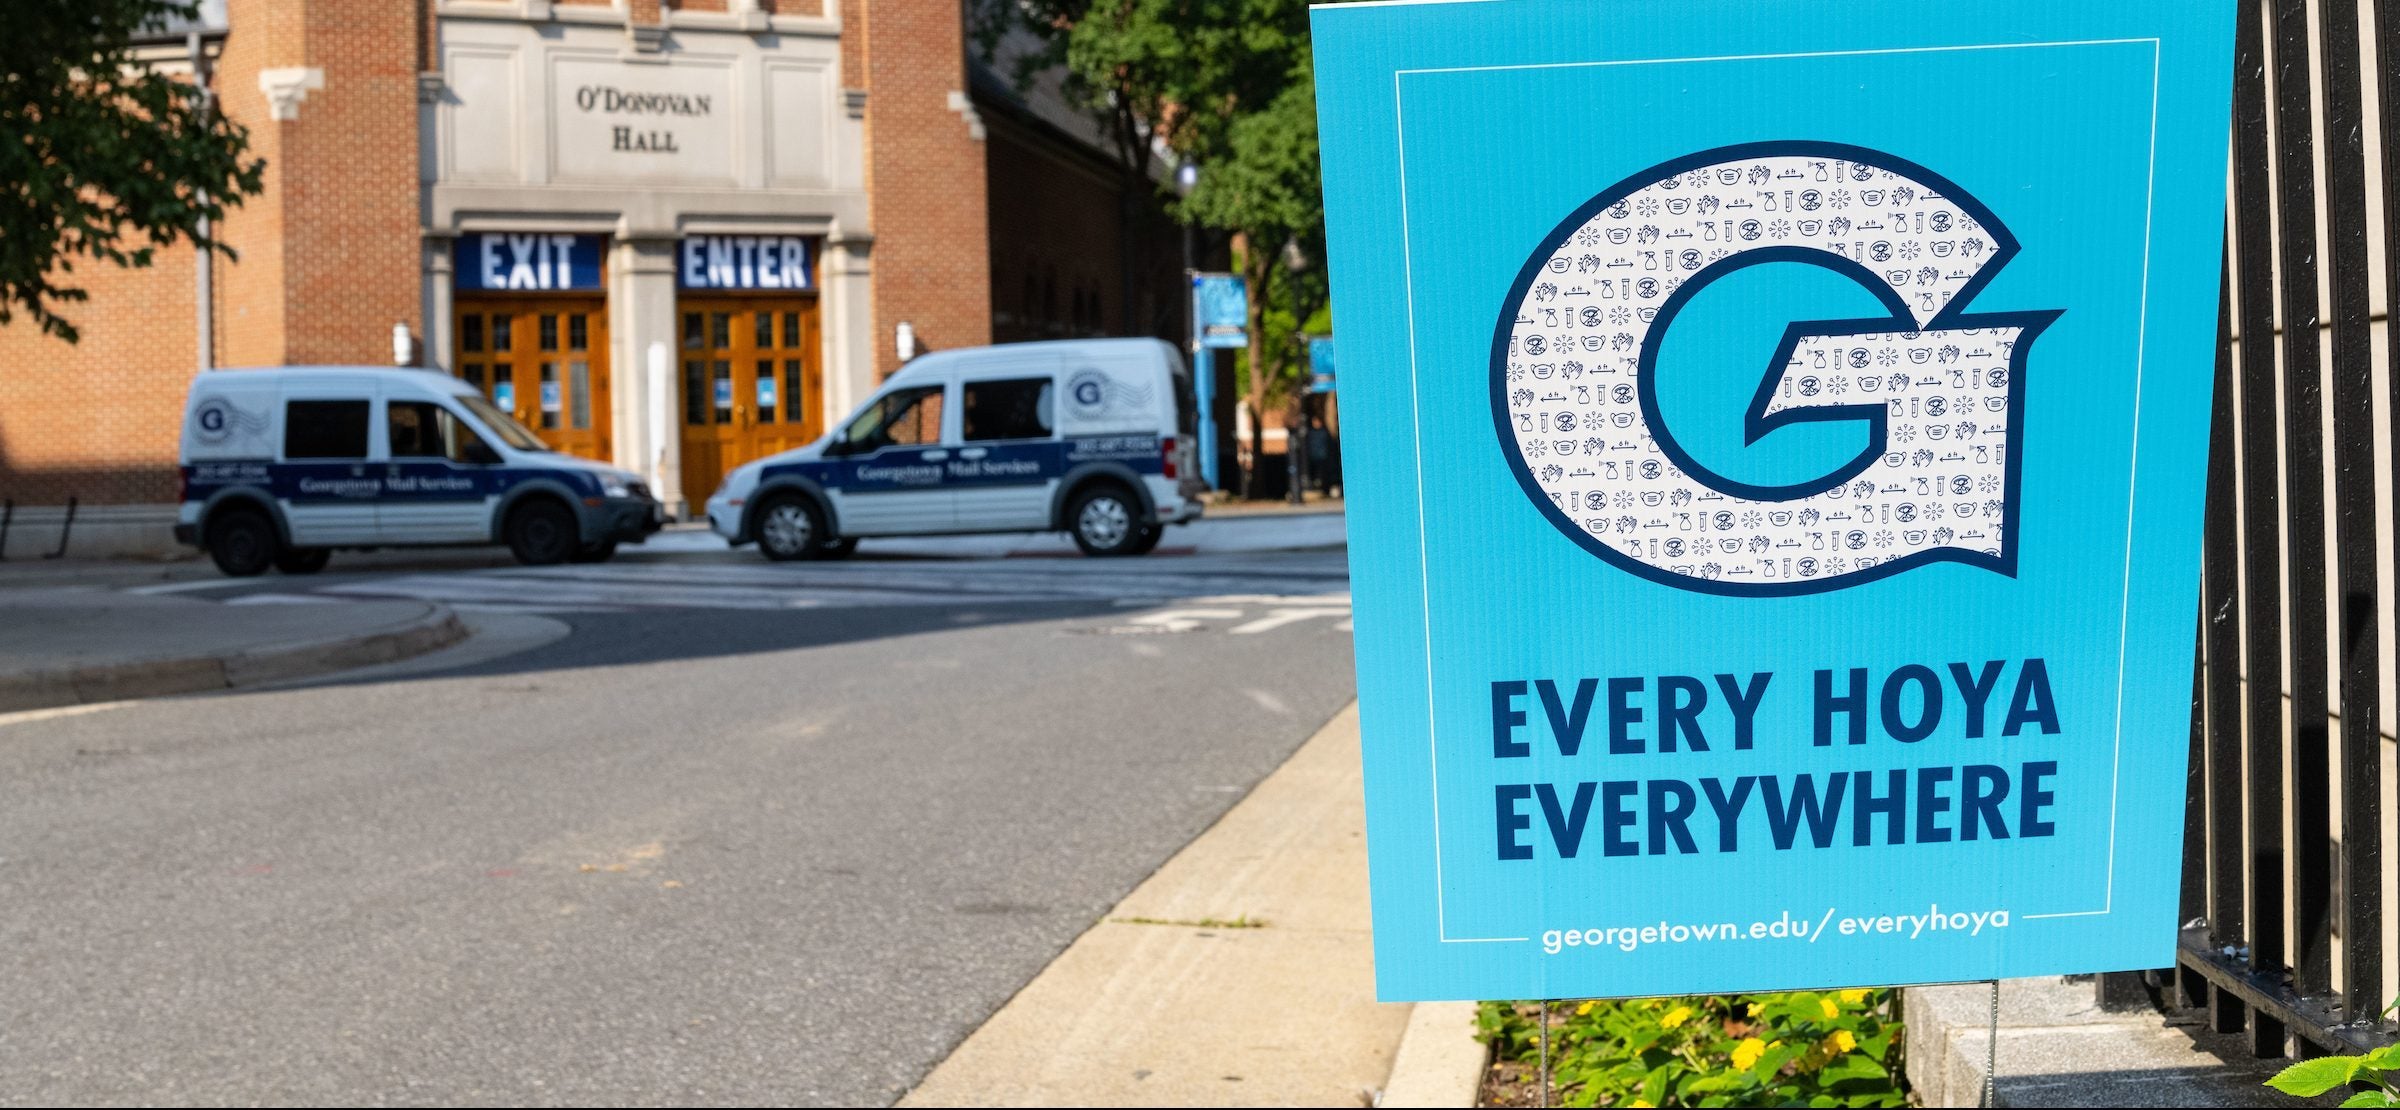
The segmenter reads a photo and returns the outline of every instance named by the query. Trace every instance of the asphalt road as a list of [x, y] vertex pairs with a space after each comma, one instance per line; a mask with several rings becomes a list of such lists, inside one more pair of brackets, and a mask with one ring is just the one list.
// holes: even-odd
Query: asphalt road
[[384, 565], [346, 574], [192, 588], [193, 596], [331, 605], [344, 596], [443, 596], [468, 608], [488, 633], [453, 656], [302, 688], [157, 701], [0, 724], [0, 1099], [13, 1103], [884, 1103], [898, 1096], [1125, 893], [1219, 816], [1353, 695], [1346, 584], [1339, 550], [1123, 560], [941, 560], [774, 566], [737, 555], [550, 569]]

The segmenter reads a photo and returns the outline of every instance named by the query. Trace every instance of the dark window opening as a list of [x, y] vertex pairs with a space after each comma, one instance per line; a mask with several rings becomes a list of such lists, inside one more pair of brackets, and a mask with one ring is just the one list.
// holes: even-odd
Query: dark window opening
[[970, 441], [1039, 439], [1051, 436], [1052, 424], [1050, 417], [1052, 382], [1047, 377], [969, 382], [962, 386], [962, 439]]
[[287, 402], [284, 455], [288, 459], [364, 459], [368, 452], [369, 401], [295, 401]]

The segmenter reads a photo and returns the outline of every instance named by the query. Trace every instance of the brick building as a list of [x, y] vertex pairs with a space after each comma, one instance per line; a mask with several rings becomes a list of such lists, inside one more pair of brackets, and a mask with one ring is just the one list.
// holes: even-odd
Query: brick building
[[219, 229], [239, 258], [204, 264], [189, 250], [165, 252], [149, 270], [78, 269], [92, 299], [71, 309], [84, 339], [68, 346], [19, 321], [0, 330], [0, 496], [16, 501], [17, 552], [54, 539], [61, 504], [78, 499], [77, 551], [154, 549], [166, 545], [183, 397], [198, 368], [408, 360], [470, 379], [558, 447], [644, 472], [665, 500], [702, 500], [731, 465], [815, 438], [914, 350], [1069, 335], [1182, 334], [1178, 240], [1147, 186], [1129, 182], [1091, 122], [1041, 90], [1019, 91], [971, 49], [959, 0], [210, 0], [196, 35], [161, 35], [152, 62], [187, 69], [197, 41], [221, 112], [248, 127], [267, 184]]

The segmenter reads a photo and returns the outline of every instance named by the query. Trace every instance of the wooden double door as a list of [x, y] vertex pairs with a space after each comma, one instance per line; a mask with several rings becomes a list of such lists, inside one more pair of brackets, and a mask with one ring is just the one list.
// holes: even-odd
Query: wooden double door
[[726, 472], [749, 461], [809, 443], [823, 433], [822, 356], [818, 302], [814, 296], [686, 297], [679, 300], [681, 398], [681, 479], [685, 501], [697, 507], [711, 495]]
[[453, 365], [461, 376], [559, 452], [602, 461], [612, 459], [611, 383], [605, 297], [592, 296], [538, 298], [518, 296], [460, 298], [455, 312]]

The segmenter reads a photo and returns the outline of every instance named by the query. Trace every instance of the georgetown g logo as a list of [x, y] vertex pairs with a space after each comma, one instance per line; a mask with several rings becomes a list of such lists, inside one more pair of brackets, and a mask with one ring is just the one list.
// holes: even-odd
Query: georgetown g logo
[[210, 398], [194, 410], [193, 419], [197, 439], [210, 446], [219, 446], [235, 438], [249, 439], [267, 431], [269, 422], [265, 416], [242, 409], [221, 398]]
[[[1604, 191], [1557, 226], [1525, 265], [1509, 296], [1492, 345], [1493, 416], [1504, 452], [1527, 494], [1559, 530], [1615, 566], [1669, 586], [1727, 595], [1785, 595], [1840, 590], [1935, 561], [1958, 561], [2013, 576], [2023, 367], [2031, 344], [2058, 310], [1968, 313], [1967, 306], [2019, 247], [1985, 206], [1930, 170], [1874, 150], [1825, 142], [1770, 142], [1707, 150], [1641, 172]], [[1791, 485], [1753, 485], [1713, 471], [1685, 450], [1660, 416], [1656, 371], [1660, 341], [1680, 311], [1708, 285], [1753, 265], [1798, 263], [1829, 270], [1873, 292], [1889, 316], [1789, 323], [1744, 414], [1745, 445], [1789, 423], [1863, 421], [1867, 446], [1828, 474]]]

